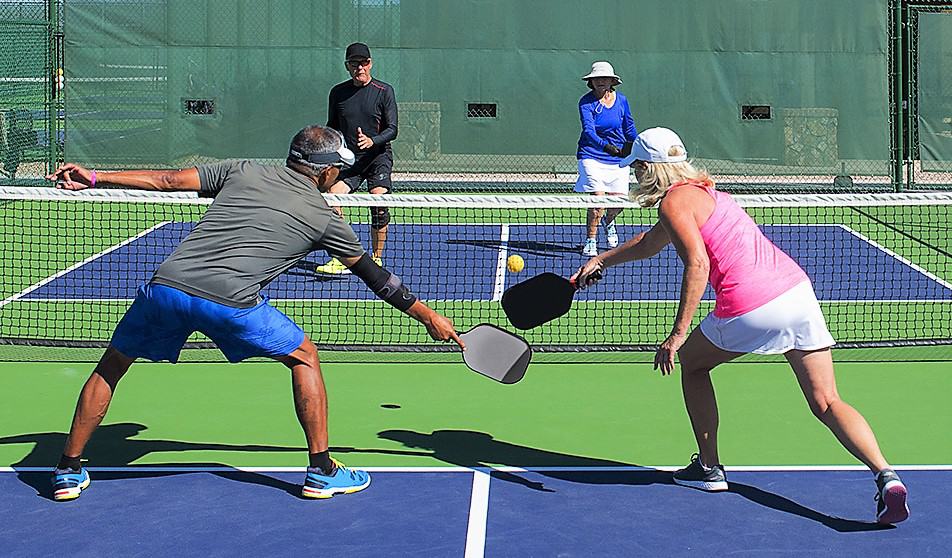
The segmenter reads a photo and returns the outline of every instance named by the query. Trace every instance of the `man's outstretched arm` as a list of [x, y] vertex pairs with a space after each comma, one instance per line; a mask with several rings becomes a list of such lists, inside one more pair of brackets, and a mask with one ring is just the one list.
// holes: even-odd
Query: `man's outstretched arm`
[[64, 163], [52, 174], [47, 176], [48, 180], [55, 181], [57, 188], [72, 190], [81, 190], [107, 184], [137, 189], [159, 191], [200, 191], [201, 185], [198, 171], [196, 167], [180, 170], [134, 170], [110, 172], [90, 170], [72, 163]]
[[456, 332], [450, 319], [442, 315], [430, 308], [416, 297], [403, 282], [400, 278], [374, 262], [368, 254], [357, 257], [341, 257], [340, 261], [345, 265], [358, 277], [363, 280], [374, 293], [380, 298], [423, 324], [433, 340], [452, 341], [457, 343], [462, 349], [466, 347]]

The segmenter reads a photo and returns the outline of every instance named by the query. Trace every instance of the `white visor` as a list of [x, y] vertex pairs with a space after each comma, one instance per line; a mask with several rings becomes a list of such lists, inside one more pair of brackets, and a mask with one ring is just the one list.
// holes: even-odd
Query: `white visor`
[[[670, 163], [683, 162], [687, 160], [687, 152], [679, 136], [672, 130], [660, 127], [643, 130], [633, 142], [631, 153], [618, 164], [622, 167], [629, 166], [635, 161], [640, 161], [660, 163]], [[670, 150], [675, 146], [680, 147], [681, 155], [669, 155]]]

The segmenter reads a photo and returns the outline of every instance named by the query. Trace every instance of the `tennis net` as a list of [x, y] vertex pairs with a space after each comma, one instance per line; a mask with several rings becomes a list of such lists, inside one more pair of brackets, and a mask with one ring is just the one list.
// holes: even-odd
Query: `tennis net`
[[[136, 291], [202, 216], [210, 201], [191, 195], [103, 189], [69, 192], [46, 188], [0, 188], [0, 240], [4, 249], [0, 280], [0, 359], [19, 360], [18, 347], [54, 351], [59, 347], [104, 347]], [[951, 193], [912, 193], [904, 194], [819, 194], [735, 196], [771, 239], [800, 263], [811, 277], [833, 335], [841, 347], [952, 344], [952, 238], [950, 227]], [[384, 256], [384, 266], [401, 276], [424, 301], [452, 318], [461, 331], [484, 321], [509, 327], [499, 302], [505, 288], [544, 271], [569, 276], [587, 259], [578, 253], [586, 237], [586, 212], [592, 208], [621, 208], [615, 227], [623, 242], [656, 222], [656, 210], [639, 208], [622, 197], [474, 195], [390, 195], [386, 199], [393, 216]], [[578, 294], [569, 314], [523, 334], [538, 352], [652, 351], [669, 331], [677, 308], [682, 267], [671, 246], [654, 258], [609, 269], [602, 283]], [[374, 351], [382, 361], [390, 354], [449, 351], [452, 347], [431, 341], [422, 327], [376, 298], [355, 276], [318, 273], [327, 255], [314, 252], [265, 289], [273, 304], [298, 322], [323, 350]], [[358, 195], [328, 196], [333, 204], [341, 205], [365, 246], [369, 246], [369, 207], [380, 203], [377, 197]], [[506, 260], [512, 254], [523, 256], [525, 268], [520, 274], [507, 271]], [[189, 348], [209, 347], [209, 342], [198, 333], [190, 339]], [[712, 307], [713, 295], [706, 292], [697, 320]], [[604, 228], [598, 234], [600, 251], [607, 249]]]

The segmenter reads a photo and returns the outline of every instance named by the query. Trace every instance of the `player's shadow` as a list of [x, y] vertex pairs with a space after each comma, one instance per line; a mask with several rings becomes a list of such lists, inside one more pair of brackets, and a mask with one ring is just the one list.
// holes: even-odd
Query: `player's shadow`
[[[137, 423], [116, 423], [99, 426], [86, 448], [85, 455], [94, 456], [95, 461], [92, 465], [107, 467], [129, 467], [122, 471], [95, 471], [93, 481], [161, 477], [196, 472], [188, 469], [230, 468], [223, 463], [204, 461], [143, 465], [143, 470], [137, 471], [134, 462], [154, 452], [211, 451], [271, 452], [295, 452], [303, 455], [305, 450], [300, 447], [253, 445], [239, 445], [142, 439], [135, 438], [148, 427]], [[0, 444], [33, 444], [31, 451], [12, 466], [17, 472], [18, 479], [36, 490], [38, 495], [48, 499], [52, 498], [50, 472], [22, 470], [17, 468], [54, 467], [59, 460], [67, 435], [60, 432], [45, 432], [4, 437], [0, 438]], [[279, 489], [300, 498], [300, 485], [259, 473], [235, 470], [208, 471], [208, 473], [231, 480]], [[183, 471], [153, 471], [145, 468], [182, 468]]]
[[[460, 467], [486, 467], [490, 464], [533, 469], [534, 474], [577, 483], [596, 484], [622, 484], [629, 485], [674, 484], [670, 472], [652, 469], [628, 471], [575, 471], [563, 469], [603, 467], [637, 467], [633, 464], [549, 451], [515, 444], [495, 439], [490, 434], [461, 430], [439, 430], [428, 434], [406, 430], [387, 430], [377, 433], [380, 438], [398, 442], [407, 448], [427, 450], [423, 452], [406, 450], [365, 450], [334, 448], [339, 452], [351, 451], [360, 452], [370, 451], [387, 454], [428, 456]], [[871, 531], [892, 528], [881, 524], [839, 518], [821, 513], [782, 496], [743, 483], [731, 482], [729, 491], [759, 505], [815, 521], [839, 532]], [[534, 490], [553, 492], [542, 483], [530, 481], [519, 474], [503, 471], [493, 471], [493, 478], [518, 484]]]
[[499, 240], [471, 239], [451, 239], [446, 241], [447, 244], [465, 245], [488, 249], [495, 251], [505, 248], [525, 254], [530, 255], [553, 258], [561, 258], [568, 254], [578, 256], [581, 245], [569, 245], [551, 242], [527, 241], [515, 241], [503, 242]]

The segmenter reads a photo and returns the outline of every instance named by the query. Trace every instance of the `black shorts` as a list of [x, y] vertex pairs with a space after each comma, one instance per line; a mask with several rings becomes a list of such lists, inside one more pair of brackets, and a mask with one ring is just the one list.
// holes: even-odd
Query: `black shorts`
[[354, 166], [342, 169], [338, 177], [338, 181], [343, 181], [349, 188], [349, 193], [357, 192], [360, 188], [362, 183], [366, 180], [369, 191], [375, 188], [385, 188], [387, 194], [392, 192], [391, 176], [393, 164], [393, 160], [389, 153], [384, 153], [367, 161], [357, 161]]

